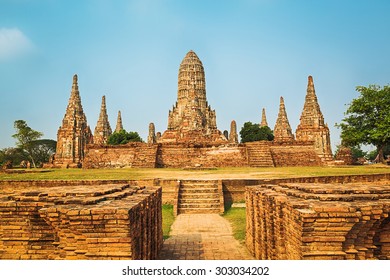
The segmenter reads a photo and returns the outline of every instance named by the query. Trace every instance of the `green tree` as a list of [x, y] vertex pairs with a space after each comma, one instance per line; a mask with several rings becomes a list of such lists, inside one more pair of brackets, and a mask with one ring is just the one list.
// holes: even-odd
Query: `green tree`
[[243, 143], [257, 141], [265, 140], [267, 141], [271, 141], [275, 138], [274, 137], [272, 130], [267, 126], [261, 127], [257, 124], [254, 124], [250, 122], [246, 122], [240, 131], [241, 141]]
[[389, 112], [390, 104], [390, 86], [385, 86], [382, 88], [376, 85], [371, 85], [367, 87], [359, 86], [355, 89], [360, 93], [360, 96], [352, 101], [345, 113], [345, 117], [340, 124], [335, 125], [341, 129], [342, 144], [348, 146], [355, 146], [363, 144], [371, 144], [376, 146], [378, 152], [377, 161], [384, 162], [384, 147], [390, 143], [390, 116]]
[[114, 132], [108, 139], [107, 143], [110, 145], [115, 145], [126, 144], [130, 142], [143, 142], [141, 138], [137, 132], [126, 132], [126, 130], [121, 130], [118, 132]]
[[16, 134], [15, 134], [11, 136], [17, 140], [16, 145], [18, 146], [17, 147], [27, 154], [32, 163], [35, 168], [36, 164], [34, 156], [34, 142], [44, 135], [43, 134], [30, 128], [24, 120], [18, 120], [14, 122], [14, 127], [16, 130]]
[[8, 147], [10, 148], [5, 148], [0, 150], [0, 165], [2, 165], [8, 161], [11, 161], [13, 166], [18, 165], [24, 160], [28, 159], [28, 155], [22, 150], [18, 148]]
[[32, 142], [32, 152], [37, 165], [39, 164], [39, 165], [44, 163], [49, 162], [50, 158], [56, 151], [56, 146], [57, 142], [55, 140], [47, 139], [39, 139], [41, 140], [36, 140]]

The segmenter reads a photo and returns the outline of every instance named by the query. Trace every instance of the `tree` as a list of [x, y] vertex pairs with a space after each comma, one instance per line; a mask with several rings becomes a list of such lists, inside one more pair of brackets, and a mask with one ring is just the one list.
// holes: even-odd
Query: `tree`
[[11, 136], [17, 140], [17, 147], [26, 153], [31, 161], [34, 167], [36, 167], [36, 165], [34, 157], [34, 141], [38, 140], [39, 138], [43, 136], [43, 134], [30, 128], [24, 120], [18, 120], [14, 122], [14, 126], [16, 130], [16, 134], [15, 134]]
[[257, 141], [265, 140], [267, 141], [271, 141], [275, 138], [274, 137], [272, 130], [267, 126], [261, 127], [257, 124], [253, 124], [250, 122], [246, 122], [240, 131], [241, 141], [243, 143]]
[[119, 132], [115, 132], [111, 135], [109, 137], [107, 143], [110, 145], [115, 145], [126, 144], [130, 142], [143, 142], [141, 138], [137, 132], [126, 132], [126, 130], [120, 130]]
[[384, 147], [390, 143], [390, 116], [389, 112], [390, 104], [390, 86], [385, 86], [382, 88], [376, 85], [371, 85], [367, 87], [359, 86], [355, 89], [360, 93], [360, 96], [352, 101], [345, 113], [345, 117], [340, 124], [335, 125], [341, 129], [342, 144], [346, 146], [354, 146], [362, 144], [371, 144], [376, 146], [378, 152], [377, 161], [382, 162], [384, 161]]
[[39, 139], [41, 140], [36, 140], [32, 142], [32, 153], [33, 153], [36, 164], [42, 164], [46, 162], [49, 162], [50, 158], [56, 151], [56, 146], [57, 142], [55, 140], [47, 139]]
[[0, 165], [2, 165], [8, 161], [11, 161], [13, 166], [18, 165], [24, 160], [28, 159], [28, 155], [22, 150], [18, 148], [15, 148], [11, 147], [9, 148], [5, 148], [0, 150]]

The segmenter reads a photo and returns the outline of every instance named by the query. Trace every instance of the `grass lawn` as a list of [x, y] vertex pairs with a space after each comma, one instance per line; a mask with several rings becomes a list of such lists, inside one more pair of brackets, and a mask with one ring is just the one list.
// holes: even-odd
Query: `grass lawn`
[[319, 176], [348, 175], [386, 173], [390, 173], [390, 166], [379, 164], [374, 165], [339, 167], [278, 167], [256, 168], [245, 167], [239, 168], [221, 168], [206, 170], [189, 170], [166, 168], [128, 168], [106, 169], [32, 169], [20, 174], [14, 173], [6, 173], [0, 172], [0, 180], [83, 180], [106, 179], [128, 180], [151, 179], [157, 178], [166, 179], [249, 179], [285, 178], [298, 177]]
[[246, 226], [246, 209], [244, 208], [231, 208], [227, 210], [226, 210], [223, 216], [226, 219], [231, 223], [234, 238], [243, 243], [245, 242]]
[[167, 204], [163, 204], [162, 209], [162, 220], [163, 234], [163, 238], [166, 239], [170, 236], [169, 235], [172, 223], [174, 222], [173, 205]]

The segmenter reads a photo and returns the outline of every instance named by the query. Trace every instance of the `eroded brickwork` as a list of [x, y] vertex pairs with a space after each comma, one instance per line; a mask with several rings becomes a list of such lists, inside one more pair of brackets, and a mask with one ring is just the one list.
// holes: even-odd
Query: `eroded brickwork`
[[330, 134], [328, 126], [324, 121], [324, 118], [319, 105], [315, 91], [314, 84], [312, 76], [308, 77], [307, 93], [305, 99], [304, 107], [300, 118], [300, 122], [296, 130], [296, 137], [297, 141], [308, 142], [314, 142], [314, 147], [317, 153], [325, 161], [332, 161], [332, 154], [330, 142]]
[[78, 79], [77, 75], [74, 75], [70, 99], [61, 125], [57, 133], [57, 144], [55, 158], [55, 164], [58, 165], [74, 166], [75, 167], [81, 164], [84, 158], [84, 154], [86, 145], [93, 142], [93, 138], [91, 130], [87, 123], [87, 119], [83, 110], [78, 85]]
[[291, 127], [289, 123], [286, 111], [283, 97], [280, 97], [280, 103], [278, 116], [276, 122], [274, 129], [274, 142], [290, 142], [294, 141], [294, 135], [293, 135]]
[[9, 188], [2, 186], [0, 196], [0, 259], [155, 259], [162, 245], [161, 206], [161, 188], [153, 187], [130, 186], [126, 184], [53, 186], [46, 187], [26, 186], [19, 188], [15, 184]]
[[206, 97], [206, 86], [204, 69], [202, 63], [194, 51], [189, 51], [181, 62], [178, 77], [178, 85], [177, 102], [169, 112], [168, 121], [168, 128], [158, 141], [163, 143], [170, 142], [191, 142], [195, 143], [216, 142], [227, 142], [227, 140], [217, 128], [216, 121], [216, 113], [208, 104]]
[[228, 137], [229, 141], [229, 142], [234, 143], [238, 143], [238, 142], [237, 125], [235, 120], [234, 119], [231, 123], [230, 130], [229, 139]]
[[369, 183], [327, 184], [281, 183], [277, 185], [265, 185], [254, 187], [247, 187], [246, 192], [247, 220], [246, 243], [248, 248], [257, 259], [330, 259], [334, 260], [351, 259], [390, 259], [390, 225], [388, 216], [390, 211], [390, 180]]
[[263, 108], [262, 111], [262, 116], [261, 120], [260, 127], [264, 127], [269, 125], [268, 124], [266, 116], [265, 108]]
[[116, 125], [115, 132], [119, 132], [119, 131], [123, 130], [123, 126], [122, 122], [121, 111], [118, 111], [117, 121]]
[[94, 131], [94, 144], [107, 144], [107, 141], [109, 137], [112, 133], [111, 127], [109, 123], [106, 106], [106, 101], [105, 96], [102, 96], [102, 101], [100, 113], [98, 121]]

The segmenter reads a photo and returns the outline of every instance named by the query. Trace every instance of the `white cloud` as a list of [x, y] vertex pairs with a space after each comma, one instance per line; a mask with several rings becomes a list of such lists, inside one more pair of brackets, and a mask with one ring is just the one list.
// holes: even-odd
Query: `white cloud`
[[0, 28], [0, 60], [6, 60], [14, 58], [23, 55], [32, 51], [34, 47], [32, 42], [17, 28]]

